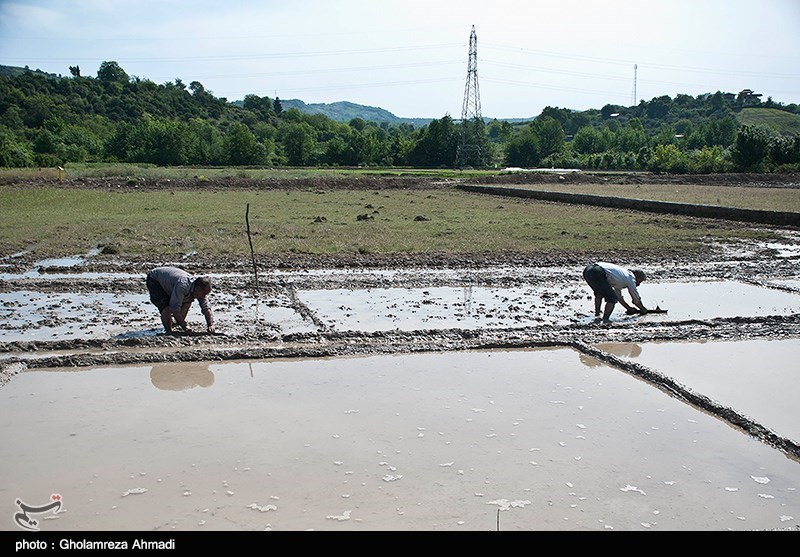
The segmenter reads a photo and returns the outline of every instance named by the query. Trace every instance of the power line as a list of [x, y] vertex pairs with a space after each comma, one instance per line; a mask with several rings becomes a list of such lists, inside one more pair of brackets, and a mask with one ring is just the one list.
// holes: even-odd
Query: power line
[[315, 68], [299, 70], [272, 72], [242, 73], [228, 74], [207, 74], [194, 76], [198, 79], [205, 78], [236, 78], [269, 77], [313, 75], [328, 73], [369, 72], [381, 70], [438, 66], [458, 64], [462, 62], [453, 60], [454, 61], [438, 61], [404, 64], [400, 64], [376, 66], [368, 66], [337, 68]]
[[[760, 72], [744, 71], [739, 68], [728, 70], [721, 70], [713, 68], [695, 67], [653, 63], [646, 63], [641, 65], [653, 68], [690, 72], [723, 74], [753, 77], [762, 77], [796, 79], [800, 78], [800, 74], [794, 74], [767, 72]], [[520, 48], [497, 45], [489, 46], [489, 48], [539, 56], [559, 58], [608, 64], [612, 65], [629, 66], [639, 62], [618, 59], [604, 58], [581, 55], [567, 54], [543, 50]]]
[[[452, 43], [448, 44], [391, 47], [371, 49], [360, 49], [296, 52], [225, 55], [173, 57], [158, 57], [132, 58], [118, 57], [113, 60], [119, 63], [151, 63], [174, 62], [203, 62], [295, 58], [333, 56], [364, 54], [380, 54], [394, 52], [402, 52], [418, 50], [430, 50], [448, 48], [461, 45]], [[109, 59], [100, 57], [70, 57], [60, 58], [26, 58], [24, 63], [74, 62], [101, 61]]]

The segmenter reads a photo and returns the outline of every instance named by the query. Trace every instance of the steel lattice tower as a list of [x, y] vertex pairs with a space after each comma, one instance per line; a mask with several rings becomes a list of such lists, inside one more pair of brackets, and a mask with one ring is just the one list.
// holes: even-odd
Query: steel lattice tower
[[474, 24], [470, 33], [467, 77], [465, 87], [461, 118], [461, 135], [458, 149], [457, 166], [462, 167], [468, 165], [483, 166], [485, 163], [482, 145], [480, 139], [483, 132], [483, 123], [477, 71], [477, 37]]
[[467, 121], [476, 118], [481, 118], [481, 106], [478, 81], [477, 68], [477, 35], [473, 24], [470, 36], [469, 45], [468, 68], [461, 117], [462, 121]]

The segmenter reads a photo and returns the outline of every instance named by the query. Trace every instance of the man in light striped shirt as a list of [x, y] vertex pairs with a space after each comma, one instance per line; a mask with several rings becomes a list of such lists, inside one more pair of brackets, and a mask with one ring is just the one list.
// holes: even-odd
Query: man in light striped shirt
[[[640, 313], [644, 314], [648, 311], [644, 305], [638, 292], [637, 288], [646, 278], [645, 273], [638, 269], [632, 271], [614, 264], [605, 262], [598, 262], [587, 266], [583, 272], [583, 277], [594, 292], [595, 316], [600, 317], [602, 303], [605, 298], [606, 303], [602, 318], [608, 323], [617, 301], [630, 313]], [[622, 289], [627, 289], [637, 310], [625, 301], [622, 295]]]

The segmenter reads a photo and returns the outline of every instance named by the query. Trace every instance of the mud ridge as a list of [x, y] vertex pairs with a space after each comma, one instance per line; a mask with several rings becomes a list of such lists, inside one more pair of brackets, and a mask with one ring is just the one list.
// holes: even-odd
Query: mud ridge
[[[219, 347], [196, 344], [201, 335], [175, 339], [173, 335], [161, 335], [151, 350], [128, 351], [131, 342], [31, 343], [27, 346], [13, 346], [18, 351], [74, 350], [67, 354], [44, 354], [29, 358], [13, 357], [0, 361], [0, 388], [17, 374], [27, 370], [87, 367], [109, 365], [136, 365], [167, 362], [243, 360], [265, 360], [277, 358], [313, 358], [359, 356], [377, 354], [556, 347], [570, 347], [641, 379], [661, 390], [725, 421], [759, 440], [780, 450], [791, 458], [800, 460], [800, 446], [793, 440], [782, 437], [749, 417], [719, 403], [646, 366], [619, 357], [591, 346], [594, 342], [639, 342], [659, 340], [686, 340], [687, 336], [708, 340], [795, 337], [800, 335], [800, 314], [787, 317], [737, 318], [669, 323], [652, 327], [630, 326], [588, 326], [568, 328], [546, 327], [519, 329], [496, 329], [468, 330], [460, 329], [401, 331], [366, 333], [333, 331], [288, 335], [269, 345], [259, 343], [225, 344], [238, 339], [225, 338]], [[166, 341], [173, 349], [163, 349]]]
[[[302, 333], [256, 335], [246, 334], [237, 335], [196, 333], [178, 333], [120, 339], [87, 339], [44, 341], [20, 341], [0, 343], [0, 354], [29, 354], [30, 367], [48, 367], [37, 363], [44, 360], [37, 353], [59, 352], [82, 353], [83, 365], [94, 365], [90, 355], [105, 352], [97, 361], [125, 364], [134, 350], [173, 351], [180, 354], [174, 358], [183, 361], [203, 360], [204, 351], [216, 351], [220, 354], [233, 346], [258, 351], [266, 344], [281, 345], [280, 357], [306, 357], [305, 346], [326, 344], [335, 356], [337, 350], [349, 353], [368, 354], [411, 349], [441, 351], [476, 348], [496, 348], [517, 347], [522, 343], [568, 343], [578, 339], [588, 343], [617, 342], [689, 341], [698, 340], [743, 340], [757, 338], [787, 338], [800, 336], [800, 314], [784, 316], [733, 317], [698, 320], [694, 319], [656, 323], [629, 322], [605, 324], [597, 323], [470, 329], [458, 328], [403, 331], [395, 330], [369, 332], [357, 331], [339, 331], [328, 328], [318, 331]], [[261, 357], [244, 354], [243, 358]], [[23, 360], [9, 357], [4, 361]], [[51, 361], [58, 361], [58, 356], [51, 356]], [[231, 359], [218, 356], [212, 359]], [[64, 366], [77, 365], [65, 362]]]
[[580, 342], [574, 342], [570, 345], [585, 354], [606, 362], [657, 387], [671, 396], [678, 398], [702, 410], [712, 414], [765, 443], [778, 449], [796, 460], [800, 460], [800, 445], [792, 440], [779, 436], [775, 432], [733, 409], [720, 404], [701, 394], [695, 392], [674, 380], [638, 363], [628, 361]]
[[469, 185], [458, 185], [458, 189], [475, 193], [511, 197], [519, 197], [546, 201], [642, 211], [660, 214], [672, 214], [711, 219], [716, 219], [781, 226], [800, 227], [800, 213], [736, 208], [728, 207], [625, 198], [609, 196], [535, 190], [523, 188]]

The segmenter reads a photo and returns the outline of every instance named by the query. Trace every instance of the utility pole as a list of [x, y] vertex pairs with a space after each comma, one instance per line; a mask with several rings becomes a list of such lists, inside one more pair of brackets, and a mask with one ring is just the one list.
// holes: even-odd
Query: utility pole
[[633, 106], [637, 106], [637, 73], [638, 69], [637, 64], [634, 64], [634, 71], [633, 92]]
[[467, 77], [465, 87], [461, 118], [461, 132], [457, 155], [457, 167], [462, 168], [469, 165], [474, 166], [485, 166], [486, 162], [483, 146], [484, 123], [481, 113], [481, 106], [477, 70], [477, 37], [474, 24], [470, 33], [469, 47]]

